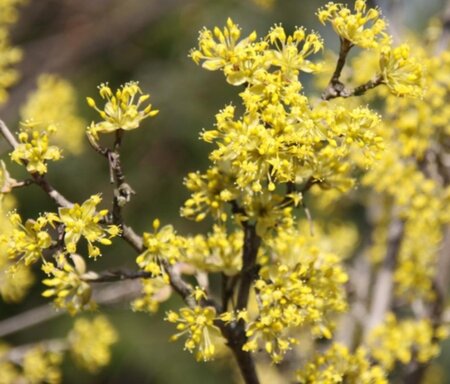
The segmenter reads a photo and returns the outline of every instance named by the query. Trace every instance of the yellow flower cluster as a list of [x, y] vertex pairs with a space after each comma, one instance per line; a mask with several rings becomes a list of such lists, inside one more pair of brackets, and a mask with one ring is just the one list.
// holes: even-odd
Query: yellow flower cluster
[[19, 136], [19, 144], [10, 155], [12, 160], [19, 164], [26, 165], [27, 170], [32, 173], [45, 174], [47, 171], [47, 160], [58, 161], [61, 157], [61, 150], [57, 147], [49, 144], [49, 136], [55, 132], [55, 126], [51, 125], [47, 127], [42, 127], [40, 123], [32, 121], [23, 122]]
[[141, 311], [145, 312], [154, 313], [158, 311], [160, 303], [168, 299], [171, 295], [171, 289], [166, 275], [162, 276], [157, 276], [150, 279], [141, 279], [140, 282], [142, 287], [141, 291], [141, 295], [137, 298], [131, 303], [131, 307], [133, 311]]
[[213, 166], [206, 171], [206, 173], [194, 172], [189, 173], [184, 182], [186, 186], [192, 193], [191, 197], [187, 200], [181, 210], [181, 216], [196, 220], [201, 221], [210, 213], [213, 218], [223, 221], [227, 221], [226, 204], [237, 197], [237, 192], [235, 191], [234, 180], [226, 171]]
[[[302, 86], [298, 78], [300, 72], [315, 72], [320, 67], [309, 60], [309, 56], [319, 51], [324, 44], [316, 33], [307, 34], [303, 28], [296, 28], [292, 35], [287, 35], [282, 26], [275, 25], [263, 40], [256, 42], [256, 33], [240, 41], [241, 31], [229, 18], [222, 32], [218, 27], [211, 31], [205, 29], [200, 33], [199, 48], [191, 52], [191, 57], [209, 70], [223, 70], [228, 82], [234, 85], [245, 84], [245, 90], [240, 93], [245, 109], [243, 116], [236, 116], [236, 107], [228, 105], [216, 115], [216, 128], [202, 132], [201, 136], [204, 141], [217, 144], [217, 148], [211, 152], [210, 159], [214, 165], [205, 174], [190, 173], [185, 183], [192, 194], [181, 211], [183, 216], [200, 221], [210, 214], [215, 218], [225, 222], [228, 218], [227, 203], [246, 207], [245, 212], [233, 212], [237, 220], [254, 220], [257, 224], [257, 233], [261, 236], [291, 215], [288, 205], [298, 205], [301, 200], [301, 194], [284, 195], [280, 193], [278, 185], [291, 183], [304, 184], [312, 180], [324, 188], [336, 187], [347, 191], [353, 184], [352, 174], [356, 165], [367, 169], [383, 150], [382, 138], [376, 133], [380, 120], [379, 116], [367, 108], [361, 107], [351, 108], [335, 103], [313, 103], [301, 94]], [[352, 160], [359, 155], [359, 163]]]
[[[378, 81], [386, 85], [391, 93], [396, 96], [406, 96], [417, 98], [423, 96], [423, 68], [418, 58], [410, 56], [410, 48], [406, 43], [396, 47], [392, 47], [392, 37], [386, 32], [387, 26], [386, 21], [382, 18], [378, 9], [371, 8], [367, 9], [367, 0], [356, 0], [353, 13], [346, 5], [331, 2], [317, 12], [321, 23], [330, 22], [341, 41], [341, 53], [347, 54], [352, 46], [358, 46], [362, 48], [374, 50], [374, 55], [367, 51], [363, 52], [362, 57], [377, 58], [376, 72], [370, 77], [366, 76], [371, 73], [366, 70], [361, 71], [361, 65], [354, 70], [355, 77], [366, 77], [365, 82], [372, 81]], [[364, 68], [367, 68], [367, 62], [364, 60]]]
[[313, 334], [317, 337], [331, 338], [330, 322], [328, 318], [331, 313], [344, 311], [346, 306], [342, 285], [347, 281], [347, 276], [337, 263], [337, 258], [333, 255], [320, 256], [317, 254], [312, 256], [306, 255], [297, 255], [301, 261], [296, 266], [290, 266], [283, 264], [273, 265], [261, 268], [259, 279], [255, 283], [255, 287], [258, 305], [258, 315], [256, 319], [248, 323], [246, 333], [250, 340], [243, 346], [246, 351], [257, 351], [260, 343], [275, 363], [281, 362], [287, 351], [299, 341], [295, 338], [288, 336], [293, 329], [301, 327], [310, 327]]
[[385, 116], [386, 124], [396, 128], [391, 137], [401, 144], [394, 149], [403, 157], [413, 157], [420, 161], [424, 158], [426, 151], [432, 141], [450, 135], [450, 130], [449, 126], [450, 116], [446, 101], [450, 90], [450, 80], [448, 76], [450, 69], [450, 51], [443, 51], [437, 55], [431, 52], [431, 48], [424, 49], [419, 42], [415, 42], [415, 48], [416, 55], [424, 68], [423, 90], [423, 99], [401, 98], [390, 96], [386, 98]]
[[1, 257], [0, 260], [0, 297], [6, 302], [20, 302], [24, 297], [34, 282], [34, 277], [30, 268], [23, 265], [14, 265]]
[[320, 69], [320, 65], [313, 63], [305, 58], [320, 51], [323, 47], [323, 43], [319, 35], [315, 33], [307, 34], [305, 29], [297, 27], [291, 36], [287, 36], [282, 25], [275, 25], [269, 32], [266, 38], [274, 48], [265, 52], [267, 63], [279, 68], [286, 80], [296, 80], [300, 72], [304, 72], [308, 73], [315, 72]]
[[394, 48], [386, 46], [381, 49], [380, 62], [380, 66], [382, 77], [392, 94], [399, 96], [409, 96], [417, 98], [422, 96], [423, 92], [422, 80], [423, 76], [423, 69], [421, 64], [417, 59], [410, 56], [410, 48], [407, 44], [403, 44], [398, 47]]
[[0, 379], [1, 384], [31, 383], [34, 384], [46, 383], [51, 384], [59, 384], [61, 381], [61, 374], [60, 367], [62, 360], [62, 353], [58, 352], [47, 351], [43, 345], [38, 345], [28, 348], [20, 359], [16, 359], [12, 360], [8, 359], [8, 354], [14, 349], [4, 344], [0, 344], [0, 370], [1, 374]]
[[49, 352], [38, 345], [38, 346], [31, 349], [26, 353], [23, 359], [23, 375], [29, 383], [40, 383], [57, 384], [61, 382], [61, 374], [60, 367], [62, 360], [62, 354], [55, 352]]
[[0, 234], [0, 241], [2, 248], [6, 249], [6, 253], [9, 259], [14, 260], [26, 266], [33, 264], [42, 258], [44, 250], [48, 248], [52, 245], [52, 240], [45, 228], [48, 224], [53, 225], [55, 218], [54, 214], [49, 214], [41, 216], [36, 220], [29, 219], [23, 224], [20, 215], [13, 211], [9, 216], [10, 225], [10, 230], [5, 233]]
[[105, 227], [100, 224], [108, 213], [108, 210], [104, 210], [96, 211], [96, 207], [101, 201], [100, 195], [93, 195], [81, 205], [75, 203], [72, 207], [66, 208], [59, 208], [59, 221], [65, 226], [64, 231], [65, 231], [64, 240], [67, 252], [71, 253], [75, 253], [77, 249], [77, 244], [82, 236], [88, 241], [88, 251], [89, 257], [95, 258], [101, 255], [99, 247], [93, 244], [95, 242], [105, 245], [111, 245], [111, 238], [120, 234], [120, 229], [116, 225], [112, 225]]
[[167, 225], [161, 228], [159, 219], [155, 219], [153, 222], [154, 233], [143, 233], [143, 244], [146, 250], [136, 258], [136, 263], [145, 271], [152, 273], [153, 276], [158, 276], [164, 273], [160, 265], [160, 258], [166, 259], [172, 264], [179, 260], [181, 255], [180, 251], [180, 247], [183, 243], [183, 238], [177, 235], [172, 225]]
[[86, 124], [82, 118], [78, 116], [76, 103], [77, 99], [76, 92], [73, 86], [67, 81], [57, 75], [43, 74], [37, 79], [37, 89], [28, 95], [27, 101], [21, 109], [21, 121], [34, 121], [39, 123], [39, 128], [46, 130], [46, 131], [53, 130], [51, 138], [52, 142], [69, 152], [75, 154], [79, 154], [82, 150], [84, 134]]
[[22, 263], [17, 264], [16, 260], [10, 258], [11, 249], [8, 248], [12, 245], [7, 240], [12, 234], [14, 230], [11, 222], [5, 213], [7, 211], [11, 209], [15, 206], [15, 202], [8, 196], [1, 200], [0, 209], [0, 293], [0, 297], [6, 302], [17, 302], [21, 301], [34, 281], [34, 278], [30, 266], [26, 266]]
[[407, 364], [413, 359], [421, 363], [425, 363], [436, 357], [440, 353], [439, 341], [448, 337], [448, 330], [441, 326], [435, 330], [429, 319], [415, 320], [410, 319], [404, 320], [398, 320], [393, 313], [389, 313], [384, 323], [374, 328], [369, 335], [368, 344], [372, 358], [387, 371], [392, 371], [396, 363]]
[[154, 116], [160, 111], [152, 109], [151, 103], [141, 110], [141, 106], [149, 99], [150, 95], [143, 94], [137, 82], [128, 82], [118, 89], [114, 93], [107, 84], [102, 84], [98, 87], [101, 98], [107, 101], [101, 110], [92, 98], [88, 97], [87, 100], [88, 105], [96, 110], [100, 115], [103, 121], [96, 123], [92, 122], [88, 129], [88, 133], [95, 139], [98, 139], [98, 133], [108, 133], [120, 130], [130, 130], [138, 128], [143, 119]]
[[388, 384], [385, 371], [379, 365], [372, 365], [366, 352], [363, 348], [359, 348], [353, 354], [344, 346], [338, 343], [334, 343], [331, 347], [326, 350], [323, 354], [317, 354], [316, 358], [305, 365], [302, 369], [297, 372], [297, 378], [300, 383], [307, 384], [319, 383], [324, 384]]
[[228, 234], [224, 226], [214, 225], [213, 232], [206, 235], [199, 235], [192, 237], [186, 237], [183, 245], [182, 256], [181, 260], [193, 266], [202, 271], [211, 272], [221, 272], [228, 276], [236, 275], [241, 269], [242, 265], [242, 255], [243, 233], [241, 230]]
[[386, 153], [363, 178], [363, 183], [380, 194], [380, 201], [384, 201], [381, 214], [376, 223], [371, 254], [375, 260], [381, 260], [386, 253], [387, 232], [392, 209], [396, 210], [401, 219], [405, 221], [405, 227], [402, 244], [397, 261], [395, 273], [396, 291], [401, 297], [414, 300], [421, 296], [427, 300], [433, 299], [433, 278], [436, 272], [436, 262], [442, 240], [442, 226], [450, 222], [450, 216], [447, 209], [449, 202], [449, 188], [442, 185], [433, 168], [438, 167], [437, 163], [424, 166], [428, 159], [438, 155], [436, 151], [445, 141], [449, 134], [448, 129], [449, 113], [446, 104], [450, 89], [450, 81], [447, 76], [450, 65], [450, 55], [445, 51], [435, 56], [417, 43], [421, 63], [426, 69], [424, 79], [424, 92], [422, 100], [407, 98], [398, 99], [392, 95], [386, 96], [386, 119], [379, 132], [386, 144]]
[[330, 22], [333, 28], [340, 38], [346, 40], [352, 44], [365, 48], [374, 48], [378, 46], [380, 40], [389, 40], [386, 30], [387, 25], [385, 20], [382, 18], [379, 10], [372, 8], [367, 9], [366, 0], [355, 0], [354, 13], [345, 5], [338, 3], [330, 2], [318, 11], [317, 15], [319, 19], [324, 25], [326, 21]]
[[[213, 358], [216, 350], [213, 339], [220, 337], [220, 330], [214, 323], [216, 319], [216, 311], [213, 307], [196, 305], [194, 308], [185, 307], [180, 309], [178, 313], [173, 311], [169, 311], [166, 316], [166, 321], [177, 324], [176, 328], [179, 332], [171, 337], [172, 342], [183, 336], [187, 336], [184, 346], [189, 352], [196, 352], [196, 359], [199, 361], [207, 361]], [[199, 290], [197, 297], [197, 302], [205, 294]]]
[[91, 299], [91, 295], [92, 291], [90, 285], [85, 280], [89, 275], [86, 271], [86, 266], [84, 261], [81, 256], [74, 254], [71, 255], [73, 264], [69, 262], [63, 253], [55, 255], [56, 263], [46, 262], [42, 265], [42, 269], [49, 277], [43, 280], [43, 284], [49, 287], [41, 294], [45, 297], [54, 297], [54, 304], [59, 308], [65, 308], [72, 316], [85, 309], [95, 309], [95, 304]]
[[17, 8], [26, 2], [26, 0], [0, 0], [0, 54], [1, 58], [0, 67], [0, 104], [5, 102], [8, 96], [7, 89], [17, 82], [19, 75], [17, 70], [12, 67], [22, 59], [22, 52], [19, 48], [11, 46], [10, 42], [9, 29], [10, 25], [15, 23], [18, 17]]
[[91, 372], [96, 372], [101, 368], [107, 365], [111, 359], [111, 355], [110, 348], [118, 339], [117, 333], [112, 325], [105, 316], [100, 315], [90, 320], [82, 318], [76, 320], [72, 330], [68, 336], [68, 340], [71, 353], [75, 361], [83, 368]]
[[252, 32], [249, 36], [240, 40], [241, 34], [240, 28], [229, 18], [226, 25], [222, 31], [217, 27], [212, 31], [205, 28], [199, 33], [199, 49], [191, 51], [190, 55], [194, 61], [198, 64], [203, 60], [202, 67], [208, 70], [223, 70], [228, 82], [234, 85], [239, 85], [248, 81], [258, 69], [260, 60], [260, 54], [267, 45], [263, 42], [254, 43], [257, 37], [256, 32]]

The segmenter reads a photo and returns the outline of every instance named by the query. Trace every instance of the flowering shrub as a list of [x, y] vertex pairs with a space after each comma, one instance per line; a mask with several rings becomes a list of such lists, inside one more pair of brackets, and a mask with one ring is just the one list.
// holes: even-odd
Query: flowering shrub
[[[387, 383], [395, 378], [410, 383], [422, 383], [427, 366], [440, 352], [439, 342], [447, 337], [445, 303], [449, 279], [450, 166], [448, 158], [450, 127], [447, 104], [450, 88], [450, 51], [442, 49], [436, 32], [423, 42], [395, 45], [379, 9], [369, 7], [365, 0], [356, 0], [353, 7], [331, 2], [316, 12], [320, 22], [331, 26], [341, 42], [338, 57], [320, 53], [328, 47], [318, 33], [299, 27], [290, 32], [277, 23], [261, 38], [254, 31], [247, 35], [229, 18], [223, 28], [201, 29], [198, 44], [189, 54], [194, 62], [209, 71], [221, 71], [230, 86], [238, 87], [239, 105], [228, 104], [216, 114], [216, 124], [199, 135], [211, 147], [209, 168], [187, 174], [184, 183], [191, 195], [181, 208], [181, 217], [211, 224], [207, 234], [181, 234], [170, 224], [162, 225], [156, 217], [150, 230], [138, 235], [121, 214], [134, 193], [122, 169], [121, 146], [123, 136], [147, 123], [157, 125], [152, 119], [158, 112], [148, 103], [149, 97], [133, 80], [114, 90], [107, 84], [99, 85], [101, 104], [89, 96], [86, 103], [98, 113], [100, 121], [91, 123], [85, 130], [91, 148], [107, 160], [114, 186], [112, 208], [104, 210], [99, 190], [84, 202], [73, 202], [50, 185], [51, 161], [60, 161], [63, 151], [79, 153], [79, 136], [69, 144], [59, 132], [63, 124], [78, 132], [83, 120], [75, 115], [73, 90], [66, 81], [45, 74], [22, 110], [23, 121], [17, 139], [1, 120], [0, 131], [12, 148], [10, 159], [25, 167], [31, 178], [23, 181], [13, 180], [3, 163], [0, 171], [2, 215], [0, 221], [0, 294], [4, 301], [23, 300], [36, 274], [32, 267], [38, 265], [42, 271], [43, 296], [52, 300], [57, 308], [72, 315], [102, 306], [94, 293], [96, 283], [140, 278], [141, 292], [131, 300], [133, 311], [157, 312], [160, 303], [177, 294], [183, 301], [182, 307], [167, 311], [165, 319], [174, 325], [173, 341], [181, 340], [198, 361], [208, 361], [232, 353], [245, 383], [262, 383], [269, 374], [281, 382], [320, 383]], [[78, 319], [67, 337], [24, 346], [0, 345], [0, 383], [60, 383], [61, 356], [68, 350], [78, 364], [93, 373], [110, 362], [109, 348], [118, 337], [109, 321], [101, 315], [92, 320]], [[371, 224], [371, 243], [358, 247], [358, 231], [351, 222], [336, 225], [325, 219], [331, 207], [356, 196], [368, 202]], [[26, 220], [14, 208], [13, 189], [30, 185], [41, 187], [55, 204], [54, 210]], [[123, 240], [136, 252], [136, 271], [94, 271], [93, 258], [99, 265], [111, 242]], [[15, 60], [14, 49], [5, 44], [0, 51], [8, 68]], [[305, 91], [304, 72], [310, 74], [323, 92]], [[0, 7], [15, 7], [20, 1], [0, 2]], [[114, 136], [111, 146], [104, 145], [104, 136]], [[0, 22], [0, 38], [8, 31]], [[50, 93], [61, 94], [61, 98], [49, 97]], [[364, 76], [357, 68], [364, 66]]]

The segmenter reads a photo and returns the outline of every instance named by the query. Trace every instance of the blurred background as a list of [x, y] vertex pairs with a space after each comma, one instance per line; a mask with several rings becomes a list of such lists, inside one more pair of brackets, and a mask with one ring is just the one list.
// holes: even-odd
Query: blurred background
[[[187, 172], [206, 169], [209, 146], [198, 140], [199, 130], [213, 126], [215, 113], [226, 104], [237, 99], [237, 89], [228, 85], [220, 73], [203, 71], [188, 58], [189, 50], [196, 45], [198, 32], [203, 27], [223, 26], [229, 16], [242, 27], [244, 36], [255, 30], [261, 37], [275, 23], [281, 23], [289, 30], [298, 25], [317, 30], [322, 34], [328, 47], [337, 47], [337, 37], [321, 26], [315, 16], [316, 9], [328, 1], [318, 0], [156, 0], [41, 0], [29, 2], [22, 7], [20, 20], [12, 29], [12, 42], [23, 49], [24, 57], [19, 66], [21, 79], [11, 91], [9, 101], [0, 109], [0, 115], [15, 132], [18, 126], [20, 109], [36, 86], [36, 78], [43, 73], [59, 74], [76, 86], [80, 113], [87, 123], [97, 119], [95, 112], [86, 106], [85, 96], [97, 98], [97, 84], [108, 81], [112, 89], [129, 80], [138, 80], [144, 93], [150, 93], [153, 106], [161, 111], [156, 118], [146, 120], [141, 128], [125, 135], [123, 147], [123, 166], [130, 184], [137, 193], [125, 210], [125, 219], [139, 232], [151, 229], [152, 220], [158, 216], [163, 224], [172, 223], [180, 233], [196, 233], [206, 230], [206, 224], [196, 224], [179, 218], [179, 208], [189, 195], [181, 183]], [[66, 362], [63, 383], [196, 383], [200, 382], [230, 383], [235, 374], [224, 361], [198, 365], [190, 354], [182, 350], [182, 342], [169, 343], [168, 339], [173, 332], [173, 326], [162, 321], [165, 310], [174, 304], [169, 301], [155, 316], [131, 312], [126, 302], [103, 309], [120, 333], [120, 341], [114, 347], [112, 364], [95, 377], [79, 371], [70, 360]], [[92, 151], [85, 142], [77, 157], [67, 152], [63, 161], [50, 165], [48, 179], [73, 201], [82, 202], [92, 194], [102, 192], [106, 203], [112, 199], [108, 168], [104, 159]], [[409, 28], [421, 33], [429, 18], [443, 11], [446, 0], [385, 0], [378, 3], [398, 34]], [[46, 337], [55, 337], [65, 334], [70, 328], [72, 321], [68, 316], [63, 316], [7, 338], [14, 344], [23, 344]], [[36, 187], [18, 190], [17, 197], [21, 213], [27, 217], [35, 217], [41, 211], [54, 209], [48, 198]], [[108, 250], [94, 268], [98, 270], [123, 266], [135, 269], [135, 254], [120, 242]], [[29, 299], [24, 304], [6, 306], [0, 302], [0, 320], [45, 303], [40, 296], [43, 287], [36, 283]], [[19, 179], [24, 170], [6, 161], [14, 177]], [[3, 158], [7, 159], [7, 147], [3, 141], [0, 146]]]

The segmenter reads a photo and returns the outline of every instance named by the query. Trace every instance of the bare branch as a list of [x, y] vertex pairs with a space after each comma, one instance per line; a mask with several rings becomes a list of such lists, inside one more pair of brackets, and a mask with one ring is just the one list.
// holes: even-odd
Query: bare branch
[[[50, 304], [45, 304], [1, 321], [0, 322], [0, 337], [4, 337], [46, 322], [63, 315], [68, 314], [64, 311], [58, 311]], [[93, 297], [94, 301], [100, 304], [108, 305], [134, 298], [139, 294], [141, 288], [139, 282], [135, 281], [126, 281], [119, 284], [114, 284], [94, 291]]]
[[34, 348], [39, 347], [43, 349], [47, 352], [62, 352], [66, 351], [69, 347], [67, 340], [62, 338], [60, 339], [55, 339], [45, 340], [38, 342], [23, 345], [19, 346], [13, 348], [5, 354], [0, 357], [0, 362], [10, 361], [16, 364], [21, 364], [24, 358], [29, 351]]
[[0, 131], [3, 136], [13, 149], [15, 149], [17, 148], [19, 144], [15, 137], [6, 125], [3, 120], [0, 120]]
[[397, 217], [393, 217], [388, 230], [387, 248], [384, 260], [377, 273], [375, 282], [372, 291], [372, 299], [369, 314], [364, 331], [365, 338], [369, 333], [376, 325], [380, 324], [391, 307], [393, 295], [393, 276], [402, 242], [404, 237], [405, 226], [405, 222]]

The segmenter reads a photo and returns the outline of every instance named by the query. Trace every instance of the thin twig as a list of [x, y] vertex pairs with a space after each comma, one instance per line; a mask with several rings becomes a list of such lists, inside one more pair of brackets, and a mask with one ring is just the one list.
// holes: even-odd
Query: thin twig
[[91, 283], [97, 283], [112, 282], [128, 280], [141, 279], [146, 279], [154, 277], [152, 273], [140, 270], [138, 271], [125, 271], [121, 270], [119, 271], [108, 271], [97, 274], [93, 274], [83, 278], [84, 281]]

